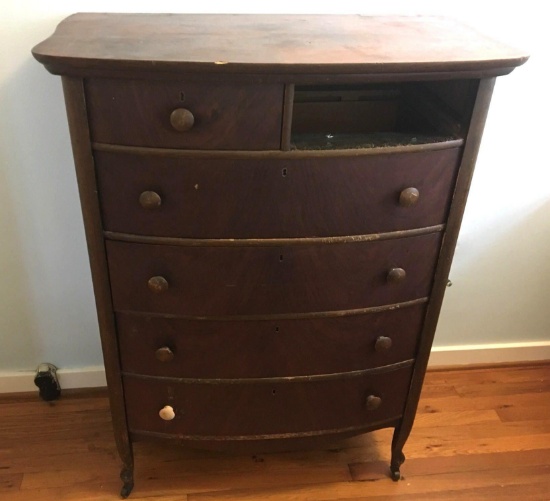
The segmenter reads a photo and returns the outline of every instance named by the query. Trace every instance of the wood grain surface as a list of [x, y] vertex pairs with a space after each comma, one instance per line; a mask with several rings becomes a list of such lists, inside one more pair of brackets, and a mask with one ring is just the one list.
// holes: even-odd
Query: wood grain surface
[[[117, 323], [122, 371], [140, 374], [163, 376], [201, 378], [246, 378], [309, 375], [352, 371], [391, 364], [415, 358], [417, 341], [422, 324], [425, 304], [418, 304], [399, 309], [375, 313], [318, 319], [234, 321], [190, 320], [147, 315], [117, 314]], [[164, 346], [170, 347], [174, 355], [172, 361], [162, 362], [156, 359], [155, 352]], [[376, 351], [376, 341], [380, 336], [390, 337], [392, 341], [390, 349]]]
[[[88, 105], [92, 140], [109, 144], [172, 148], [232, 150], [271, 150], [280, 148], [281, 138], [284, 87], [280, 84], [269, 84], [259, 85], [227, 83], [221, 80], [203, 85], [183, 78], [175, 81], [149, 81], [122, 79], [89, 79], [86, 84], [86, 96]], [[189, 130], [182, 132], [175, 129], [170, 122], [171, 113], [177, 109], [187, 109], [194, 117], [194, 124]]]
[[527, 60], [527, 53], [497, 42], [456, 21], [438, 17], [388, 17], [303, 15], [186, 15], [164, 14], [116, 14], [86, 13], [71, 16], [60, 24], [53, 35], [33, 49], [33, 55], [52, 72], [84, 72], [98, 69], [162, 71], [211, 72], [225, 73], [248, 72], [281, 74], [286, 73], [363, 73], [446, 72], [477, 71], [479, 77], [506, 73]]
[[[114, 308], [118, 311], [138, 311], [197, 317], [217, 317], [251, 315], [271, 315], [357, 309], [372, 306], [387, 305], [428, 296], [431, 289], [435, 262], [439, 252], [441, 232], [401, 239], [352, 243], [291, 246], [266, 246], [195, 247], [137, 244], [112, 241], [106, 241]], [[153, 293], [148, 286], [148, 280], [161, 275], [168, 283], [168, 289], [161, 293]], [[401, 283], [390, 283], [387, 278], [389, 271], [396, 267], [404, 269], [407, 275]]]
[[[419, 228], [445, 223], [461, 153], [460, 148], [452, 148], [406, 153], [384, 153], [383, 147], [379, 154], [352, 157], [302, 158], [289, 157], [236, 159], [228, 158], [164, 157], [160, 155], [141, 155], [96, 151], [95, 156], [104, 227], [109, 231], [142, 235], [193, 238], [266, 238], [356, 235]], [[155, 191], [163, 202], [157, 209], [144, 209], [139, 203], [140, 193], [150, 190]], [[417, 203], [410, 207], [400, 206], [399, 199], [401, 191], [413, 186], [421, 192]]]
[[[335, 434], [339, 432], [360, 432], [370, 424], [398, 419], [403, 409], [412, 370], [410, 365], [394, 371], [390, 366], [377, 374], [343, 375], [329, 379], [309, 380], [296, 380], [292, 378], [280, 378], [276, 381], [254, 380], [247, 379], [193, 382], [126, 375], [124, 379], [125, 398], [130, 432], [154, 432], [171, 436], [200, 448], [201, 441], [216, 440], [225, 451], [229, 443], [263, 439], [275, 442], [275, 446], [280, 449], [285, 440], [290, 441], [296, 437]], [[176, 417], [168, 422], [159, 417], [159, 411], [166, 405], [172, 406]], [[366, 399], [371, 395], [381, 399], [380, 407], [369, 410]], [[270, 448], [269, 443], [262, 446], [255, 444], [254, 452], [264, 452]]]

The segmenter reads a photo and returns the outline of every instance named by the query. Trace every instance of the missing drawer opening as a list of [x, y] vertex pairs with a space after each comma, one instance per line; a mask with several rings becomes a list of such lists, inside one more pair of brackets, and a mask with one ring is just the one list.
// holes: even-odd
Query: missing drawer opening
[[296, 86], [294, 95], [291, 134], [291, 149], [308, 150], [370, 148], [433, 143], [463, 138], [470, 115], [477, 81], [461, 80], [449, 82], [410, 82], [386, 84], [374, 84], [359, 86], [342, 85], [328, 86]]

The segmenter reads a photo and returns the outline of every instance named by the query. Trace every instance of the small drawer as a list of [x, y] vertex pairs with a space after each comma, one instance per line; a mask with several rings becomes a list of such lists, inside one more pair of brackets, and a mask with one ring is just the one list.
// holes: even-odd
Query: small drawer
[[194, 149], [261, 150], [280, 149], [283, 100], [283, 84], [203, 83], [180, 81], [149, 81], [118, 79], [91, 79], [86, 82], [86, 96], [92, 140], [101, 143], [150, 147]]
[[191, 316], [219, 316], [283, 314], [355, 309], [396, 303], [428, 296], [431, 289], [434, 266], [438, 255], [441, 237], [439, 232], [419, 236], [388, 240], [331, 244], [305, 244], [282, 247], [276, 246], [187, 246], [153, 245], [106, 241], [114, 307], [118, 311], [139, 311]]
[[[314, 380], [263, 380], [202, 381], [163, 380], [125, 375], [124, 388], [129, 428], [131, 432], [144, 431], [176, 435], [181, 439], [226, 439], [267, 438], [271, 435], [290, 434], [297, 436], [310, 434], [311, 432], [326, 433], [365, 427], [371, 424], [399, 417], [402, 413], [409, 386], [412, 368], [408, 367], [380, 374], [355, 376], [343, 375], [338, 378]], [[163, 410], [164, 420], [158, 413]]]
[[[381, 153], [354, 157], [296, 158], [291, 155], [284, 158], [206, 158], [186, 156], [166, 157], [155, 155], [136, 155], [96, 151], [95, 156], [104, 228], [110, 231], [143, 235], [196, 238], [270, 238], [353, 235], [404, 230], [441, 224], [445, 219], [452, 194], [460, 155], [460, 147], [439, 150], [402, 153]], [[415, 198], [405, 198], [408, 192], [419, 195]], [[145, 197], [149, 194], [156, 197], [152, 202]]]
[[119, 313], [116, 317], [122, 370], [130, 373], [169, 377], [204, 378], [255, 378], [348, 372], [398, 363], [415, 357], [417, 341], [422, 326], [425, 304], [419, 304], [400, 309], [362, 315], [314, 319], [235, 321], [189, 320]]

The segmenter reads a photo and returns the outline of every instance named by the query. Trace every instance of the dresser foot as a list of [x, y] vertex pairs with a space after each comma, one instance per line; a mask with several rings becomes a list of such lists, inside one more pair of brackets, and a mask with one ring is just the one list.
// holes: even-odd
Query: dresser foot
[[390, 467], [391, 477], [393, 481], [398, 481], [401, 477], [400, 470], [400, 466], [405, 462], [405, 457], [402, 451], [392, 451], [392, 457]]
[[121, 490], [120, 494], [123, 499], [127, 498], [130, 494], [134, 486], [133, 472], [133, 468], [123, 467], [120, 474], [120, 477], [123, 483], [123, 486]]

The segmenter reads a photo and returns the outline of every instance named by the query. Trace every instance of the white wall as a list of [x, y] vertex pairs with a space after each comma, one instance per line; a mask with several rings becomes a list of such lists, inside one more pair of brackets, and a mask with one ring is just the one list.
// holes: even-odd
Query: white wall
[[256, 2], [253, 11], [245, 0], [188, 2], [161, 0], [154, 2], [124, 2], [119, 0], [27, 1], [4, 0], [0, 22], [0, 352], [0, 371], [31, 370], [42, 360], [73, 368], [101, 364], [101, 355], [76, 184], [59, 78], [50, 75], [30, 56], [31, 47], [52, 33], [59, 20], [75, 11], [135, 11], [177, 12], [360, 13], [439, 14], [460, 18], [509, 43], [528, 49], [533, 58], [510, 76], [498, 80], [451, 276], [454, 285], [448, 290], [435, 344], [446, 345], [550, 340], [550, 174], [547, 146], [550, 137], [547, 119], [550, 115], [546, 85], [550, 40], [542, 2], [473, 2], [410, 1], [360, 2], [341, 1], [331, 3], [303, 1]]

